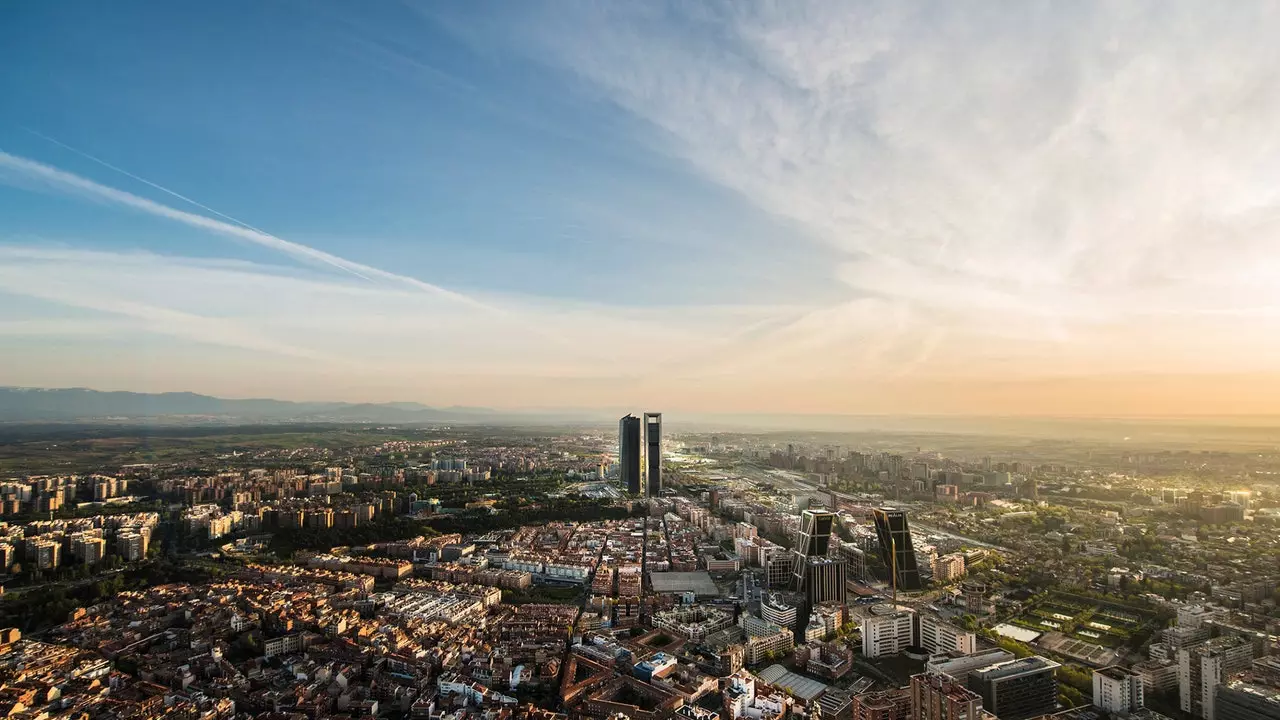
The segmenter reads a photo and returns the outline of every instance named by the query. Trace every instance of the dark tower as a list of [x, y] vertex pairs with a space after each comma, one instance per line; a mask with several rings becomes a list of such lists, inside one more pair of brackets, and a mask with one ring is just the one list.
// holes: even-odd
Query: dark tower
[[644, 413], [644, 417], [646, 457], [646, 474], [647, 494], [651, 497], [657, 497], [661, 495], [662, 487], [662, 413]]
[[836, 520], [833, 512], [822, 510], [805, 510], [801, 516], [801, 523], [793, 553], [793, 588], [798, 591], [804, 591], [810, 608], [815, 604], [833, 600], [843, 602], [845, 595], [846, 567], [843, 559], [829, 557], [831, 535]]
[[890, 581], [895, 590], [918, 591], [922, 586], [915, 556], [911, 534], [908, 526], [906, 510], [891, 508], [878, 508], [873, 511], [876, 530], [882, 558], [891, 575]]
[[619, 442], [618, 446], [620, 471], [621, 482], [630, 494], [641, 494], [641, 419], [629, 414], [619, 420]]

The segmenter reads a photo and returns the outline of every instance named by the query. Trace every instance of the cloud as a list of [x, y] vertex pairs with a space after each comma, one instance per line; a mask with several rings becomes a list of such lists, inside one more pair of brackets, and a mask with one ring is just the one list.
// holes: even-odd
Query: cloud
[[[853, 359], [871, 375], [902, 372], [969, 375], [960, 358], [999, 368], [1016, 356], [1026, 372], [1085, 373], [1111, 367], [1146, 372], [1197, 358], [1204, 369], [1237, 365], [1231, 352], [1274, 352], [1274, 342], [1258, 342], [1256, 322], [1280, 331], [1280, 203], [1280, 45], [1280, 7], [1262, 3], [1038, 3], [996, 8], [963, 3], [831, 2], [631, 5], [589, 2], [545, 4], [525, 15], [459, 31], [476, 42], [506, 43], [565, 71], [659, 131], [657, 144], [711, 180], [798, 226], [797, 242], [818, 242], [845, 257], [832, 267], [849, 296], [756, 340], [749, 362], [771, 364], [793, 356], [782, 345], [835, 360], [801, 362], [818, 375], [832, 375]], [[1201, 346], [1206, 316], [1252, 318], [1211, 334], [1227, 343], [1223, 352], [1206, 358]], [[778, 267], [800, 248], [778, 247]], [[880, 346], [875, 352], [857, 353], [859, 344]]]
[[[455, 6], [419, 8], [487, 53], [540, 61], [587, 99], [602, 99], [637, 119], [655, 159], [678, 162], [692, 175], [780, 220], [764, 234], [726, 230], [766, 273], [824, 288], [790, 304], [629, 307], [624, 290], [598, 302], [569, 302], [490, 291], [463, 294], [275, 236], [145, 179], [89, 158], [181, 204], [182, 210], [26, 158], [0, 153], [0, 181], [75, 195], [278, 251], [307, 269], [126, 253], [96, 253], [29, 245], [0, 248], [0, 291], [102, 313], [127, 329], [238, 353], [269, 355], [275, 379], [342, 378], [354, 387], [429, 391], [466, 404], [600, 404], [610, 398], [674, 405], [829, 411], [975, 409], [997, 395], [1006, 411], [1026, 388], [1037, 388], [1046, 405], [1079, 408], [1135, 378], [1166, 378], [1133, 395], [1136, 409], [1179, 377], [1266, 378], [1280, 363], [1280, 49], [1280, 5], [1244, 3], [1138, 2], [1031, 3], [1010, 6], [933, 2], [738, 2], [625, 4], [566, 0], [476, 17]], [[640, 202], [625, 194], [613, 241], [662, 235], [664, 262], [681, 263], [682, 250], [714, 257], [718, 216], [675, 207], [659, 192]], [[584, 227], [618, 211], [589, 197], [577, 197]], [[0, 334], [30, 334], [29, 318], [0, 314]], [[89, 327], [67, 320], [60, 332], [85, 334]]]

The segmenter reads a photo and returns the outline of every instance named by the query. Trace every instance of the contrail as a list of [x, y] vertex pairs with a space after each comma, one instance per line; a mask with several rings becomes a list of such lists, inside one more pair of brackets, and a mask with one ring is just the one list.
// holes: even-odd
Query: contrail
[[300, 259], [326, 264], [371, 282], [376, 278], [403, 284], [451, 300], [495, 313], [506, 314], [503, 310], [439, 286], [349, 260], [315, 248], [281, 238], [202, 204], [185, 196], [39, 133], [29, 131], [79, 155], [219, 217], [223, 220], [185, 211], [107, 186], [45, 164], [0, 151], [0, 166], [97, 198], [193, 226], [268, 247]]

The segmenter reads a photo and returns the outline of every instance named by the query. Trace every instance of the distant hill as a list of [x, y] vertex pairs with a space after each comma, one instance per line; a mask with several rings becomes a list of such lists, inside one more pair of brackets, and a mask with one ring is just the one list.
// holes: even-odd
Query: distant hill
[[171, 421], [201, 421], [271, 422], [304, 421], [412, 423], [417, 422], [471, 422], [493, 418], [495, 411], [479, 408], [461, 408], [437, 409], [415, 403], [356, 404], [352, 403], [295, 402], [266, 399], [226, 399], [186, 392], [162, 393], [109, 392], [81, 388], [47, 389], [0, 387], [0, 422], [138, 421], [164, 419]]

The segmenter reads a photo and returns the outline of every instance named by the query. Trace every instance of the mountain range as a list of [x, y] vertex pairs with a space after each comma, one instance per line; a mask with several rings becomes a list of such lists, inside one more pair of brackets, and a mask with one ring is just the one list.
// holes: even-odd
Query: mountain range
[[118, 422], [167, 420], [177, 422], [345, 422], [402, 423], [440, 422], [480, 422], [514, 417], [515, 413], [502, 413], [486, 408], [436, 408], [412, 402], [373, 403], [314, 402], [296, 402], [268, 399], [226, 399], [188, 392], [146, 393], [69, 388], [56, 389], [0, 387], [0, 422], [76, 422], [107, 421]]

